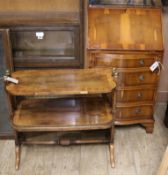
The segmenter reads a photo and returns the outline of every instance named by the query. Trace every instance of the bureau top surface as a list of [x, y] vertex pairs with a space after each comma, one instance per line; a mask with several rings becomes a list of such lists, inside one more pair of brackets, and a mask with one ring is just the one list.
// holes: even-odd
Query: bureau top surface
[[7, 84], [6, 88], [9, 93], [16, 96], [44, 96], [67, 95], [90, 94], [106, 93], [111, 92], [114, 87], [115, 89], [115, 84], [112, 78], [111, 74], [111, 70], [105, 69], [77, 69], [75, 70], [30, 70], [18, 71], [14, 72], [11, 76], [19, 80], [19, 84], [15, 84], [11, 83]]

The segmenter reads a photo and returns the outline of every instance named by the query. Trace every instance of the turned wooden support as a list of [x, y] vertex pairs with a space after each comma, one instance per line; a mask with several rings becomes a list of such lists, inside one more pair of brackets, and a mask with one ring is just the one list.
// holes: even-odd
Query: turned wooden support
[[21, 149], [21, 145], [15, 145], [15, 169], [18, 170], [19, 170], [20, 163]]
[[111, 167], [114, 168], [115, 166], [115, 161], [114, 148], [114, 124], [111, 129], [110, 143], [109, 150], [110, 148], [110, 159]]
[[115, 168], [115, 164], [114, 151], [114, 144], [110, 143], [110, 159], [111, 167], [114, 168]]
[[15, 132], [15, 169], [18, 170], [19, 170], [20, 163], [21, 151], [21, 144], [19, 138], [19, 133], [17, 132]]

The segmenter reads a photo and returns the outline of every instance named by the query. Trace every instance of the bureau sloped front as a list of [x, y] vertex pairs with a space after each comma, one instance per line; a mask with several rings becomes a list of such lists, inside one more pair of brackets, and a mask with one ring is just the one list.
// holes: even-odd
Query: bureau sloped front
[[156, 8], [157, 9], [147, 8], [111, 8], [107, 6], [103, 6], [103, 8], [101, 7], [94, 8], [90, 7], [88, 11], [88, 34], [89, 38], [87, 43], [88, 49], [114, 50], [123, 51], [123, 50], [127, 51], [131, 50], [132, 51], [155, 51], [153, 50], [162, 51], [163, 49], [162, 35], [161, 14], [161, 10]]

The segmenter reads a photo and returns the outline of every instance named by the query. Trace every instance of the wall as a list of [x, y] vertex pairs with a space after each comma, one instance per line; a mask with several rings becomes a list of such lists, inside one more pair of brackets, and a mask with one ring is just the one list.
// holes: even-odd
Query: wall
[[164, 7], [163, 10], [163, 29], [164, 45], [164, 57], [163, 61], [164, 69], [162, 71], [161, 75], [160, 82], [158, 90], [158, 94], [157, 101], [160, 102], [167, 102], [168, 100], [168, 7]]

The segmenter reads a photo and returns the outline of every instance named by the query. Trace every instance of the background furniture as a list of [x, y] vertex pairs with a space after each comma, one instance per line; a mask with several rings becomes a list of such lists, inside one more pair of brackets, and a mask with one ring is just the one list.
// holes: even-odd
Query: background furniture
[[168, 5], [168, 0], [162, 0], [163, 5], [166, 6]]

